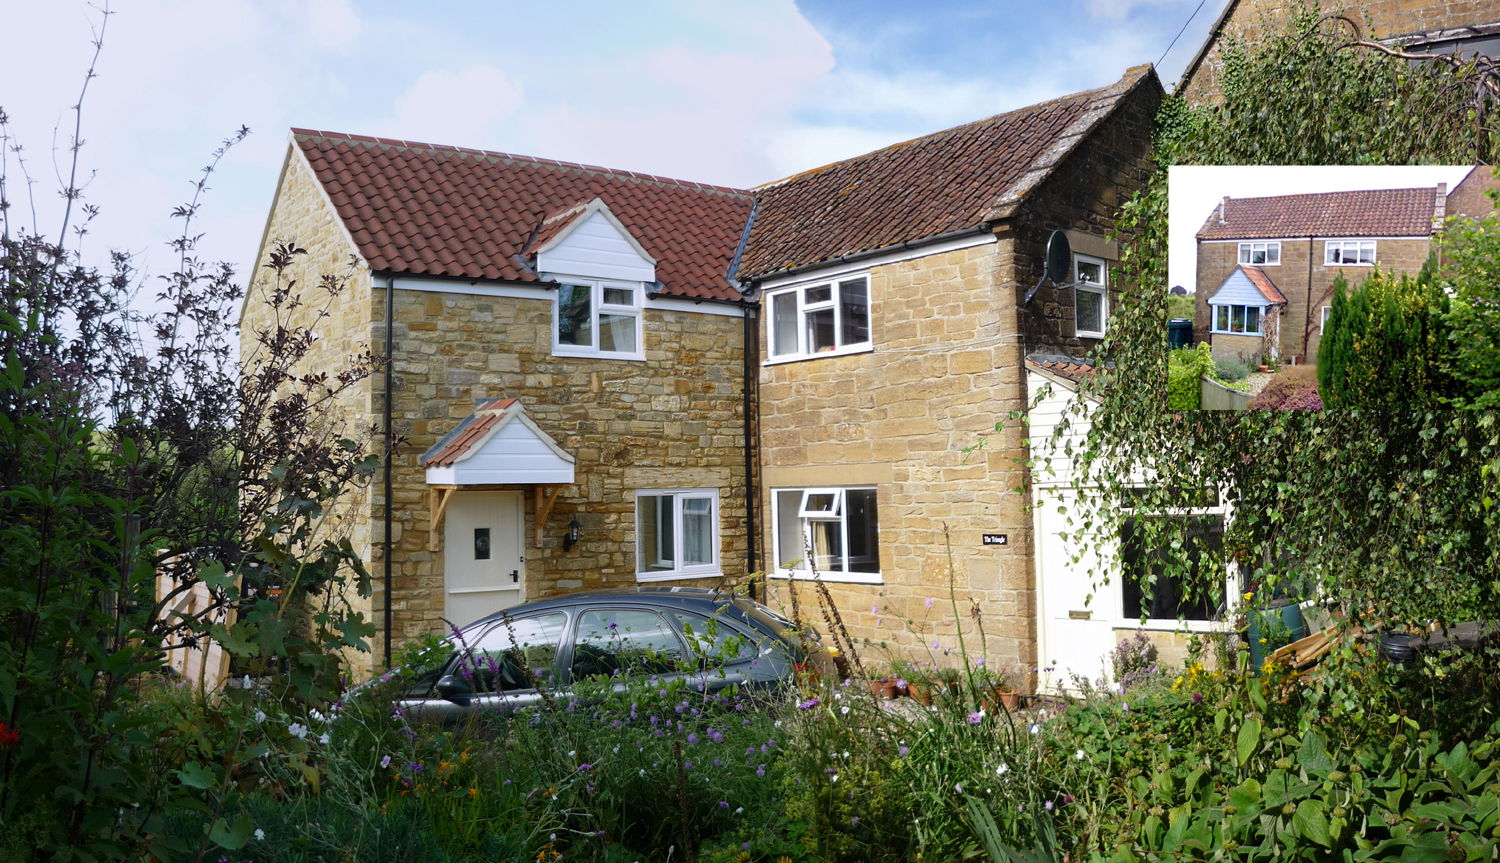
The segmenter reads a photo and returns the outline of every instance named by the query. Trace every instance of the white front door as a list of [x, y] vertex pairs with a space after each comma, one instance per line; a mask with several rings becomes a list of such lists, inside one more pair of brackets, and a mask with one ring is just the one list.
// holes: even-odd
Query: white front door
[[461, 627], [490, 613], [519, 604], [524, 596], [524, 497], [520, 491], [458, 491], [453, 492], [446, 512], [444, 540], [445, 619]]
[[1059, 501], [1071, 507], [1073, 496], [1056, 488], [1039, 491], [1039, 496], [1046, 496], [1046, 505], [1039, 505], [1035, 511], [1039, 630], [1039, 685], [1042, 690], [1056, 690], [1059, 684], [1071, 689], [1075, 674], [1093, 683], [1108, 675], [1109, 652], [1115, 647], [1115, 629], [1120, 605], [1118, 576], [1108, 584], [1094, 584], [1097, 575], [1089, 574], [1090, 567], [1100, 571], [1094, 549], [1080, 549], [1062, 537], [1072, 528], [1065, 515], [1057, 512]]

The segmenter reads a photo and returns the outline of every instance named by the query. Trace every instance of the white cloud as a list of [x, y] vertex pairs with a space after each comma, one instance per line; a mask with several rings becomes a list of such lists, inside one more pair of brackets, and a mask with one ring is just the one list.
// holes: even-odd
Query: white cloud
[[1117, 20], [1128, 17], [1140, 9], [1166, 7], [1180, 5], [1181, 0], [1085, 0], [1084, 7], [1090, 17]]
[[306, 31], [312, 41], [322, 46], [342, 50], [350, 50], [357, 46], [363, 33], [362, 23], [348, 0], [313, 0], [307, 5], [306, 18]]
[[496, 126], [515, 115], [526, 102], [522, 85], [510, 79], [505, 72], [492, 66], [472, 66], [458, 71], [435, 70], [422, 73], [405, 93], [395, 103], [395, 117], [375, 133], [398, 138], [461, 146], [475, 146], [472, 142], [492, 139]]

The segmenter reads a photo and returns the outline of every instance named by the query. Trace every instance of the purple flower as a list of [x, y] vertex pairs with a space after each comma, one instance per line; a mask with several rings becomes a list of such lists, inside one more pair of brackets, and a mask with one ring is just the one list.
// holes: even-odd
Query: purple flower
[[1044, 807], [1047, 811], [1051, 811], [1054, 807], [1053, 801], [1049, 800], [1044, 803]]
[[985, 664], [985, 657], [979, 657], [974, 660], [976, 667], [983, 667]]
[[727, 801], [722, 800], [718, 802], [721, 809], [728, 809], [729, 805]]
[[964, 794], [964, 791], [962, 783], [955, 783], [955, 789], [956, 793], [960, 794]]
[[698, 741], [698, 736], [694, 733], [689, 733], [686, 739], [689, 744], [696, 744]]
[[706, 732], [710, 739], [715, 743], [722, 743], [724, 738], [722, 733], [711, 727], [709, 727]]
[[903, 745], [898, 748], [898, 757], [906, 757], [909, 752], [909, 747]]
[[756, 775], [763, 778], [766, 774], [765, 763], [760, 763], [762, 764], [758, 764], [756, 771]]
[[929, 597], [924, 600], [924, 607], [929, 609], [932, 608], [935, 602], [935, 598]]
[[970, 724], [979, 724], [983, 719], [985, 714], [983, 710], [975, 711], [968, 714], [968, 720]]
[[1196, 704], [1201, 702], [1203, 699], [1203, 695], [1199, 692], [1195, 692], [1192, 696], [1192, 703]]
[[822, 702], [816, 697], [812, 697], [802, 702], [798, 703], [797, 707], [801, 710], [808, 710], [818, 706]]
[[587, 772], [593, 770], [593, 765], [587, 763], [583, 763], [578, 766], [578, 771], [583, 772]]
[[1074, 801], [1074, 797], [1071, 795], [1064, 795], [1062, 801], [1064, 805], [1070, 804]]
[[383, 769], [388, 768], [391, 761], [391, 755], [386, 755], [380, 760], [379, 766]]

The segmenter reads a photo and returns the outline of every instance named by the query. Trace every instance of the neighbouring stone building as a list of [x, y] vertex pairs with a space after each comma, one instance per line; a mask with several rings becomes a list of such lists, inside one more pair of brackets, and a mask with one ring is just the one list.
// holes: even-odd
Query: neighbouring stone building
[[[946, 596], [950, 581], [987, 633], [989, 662], [1027, 677], [1039, 663], [1037, 581], [1067, 577], [1062, 561], [1041, 573], [1034, 538], [1026, 432], [1007, 416], [1029, 407], [1028, 370], [1082, 375], [1085, 355], [1102, 340], [1119, 286], [1112, 284], [1114, 212], [1147, 177], [1152, 121], [1163, 91], [1144, 65], [1114, 83], [930, 135], [745, 191], [507, 154], [294, 129], [260, 252], [288, 239], [309, 250], [301, 276], [347, 271], [348, 285], [318, 322], [318, 369], [337, 369], [349, 354], [391, 352], [390, 372], [364, 381], [340, 406], [350, 428], [388, 427], [404, 442], [393, 457], [390, 495], [379, 482], [347, 499], [347, 526], [377, 585], [366, 611], [380, 632], [366, 671], [387, 660], [382, 649], [533, 597], [569, 590], [657, 582], [715, 585], [763, 571], [762, 597], [785, 604], [789, 587], [805, 593], [809, 548], [851, 629], [916, 659], [931, 639], [952, 647], [952, 616], [928, 611], [924, 600]], [[1071, 274], [1059, 285], [1043, 278], [1043, 256], [1054, 231], [1069, 239]], [[270, 324], [262, 294], [251, 293], [243, 314], [244, 340]], [[919, 636], [903, 624], [924, 617], [932, 624]], [[1096, 620], [1126, 626], [1125, 614]]]
[[1305, 8], [1346, 15], [1360, 26], [1362, 36], [1416, 53], [1457, 53], [1467, 58], [1478, 52], [1488, 56], [1500, 56], [1500, 11], [1492, 0], [1364, 0], [1358, 4], [1337, 0], [1228, 0], [1204, 43], [1186, 67], [1174, 90], [1193, 104], [1217, 101], [1221, 96], [1219, 81], [1222, 73], [1222, 45], [1226, 37], [1240, 38], [1251, 44], [1269, 33], [1280, 32], [1292, 15]]
[[1196, 235], [1198, 289], [1194, 331], [1196, 341], [1210, 341], [1215, 357], [1236, 357], [1252, 365], [1263, 360], [1297, 363], [1314, 362], [1332, 303], [1335, 280], [1341, 275], [1352, 290], [1377, 268], [1387, 272], [1415, 274], [1439, 247], [1437, 240], [1447, 217], [1488, 214], [1494, 205], [1485, 192], [1500, 185], [1486, 166], [1472, 169], [1450, 193], [1445, 184], [1419, 188], [1348, 191], [1236, 199], [1227, 196], [1208, 214]]
[[1385, 271], [1416, 273], [1432, 251], [1432, 239], [1446, 216], [1447, 190], [1443, 183], [1433, 187], [1320, 193], [1256, 198], [1226, 198], [1208, 215], [1197, 235], [1197, 302], [1195, 314], [1195, 340], [1211, 342], [1215, 357], [1236, 357], [1252, 365], [1265, 360], [1299, 363], [1315, 361], [1337, 278], [1342, 276], [1352, 289], [1377, 267]]

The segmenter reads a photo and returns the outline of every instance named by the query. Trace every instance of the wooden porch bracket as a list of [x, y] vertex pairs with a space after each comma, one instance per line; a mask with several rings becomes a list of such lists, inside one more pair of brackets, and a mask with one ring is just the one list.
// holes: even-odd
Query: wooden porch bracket
[[562, 490], [563, 485], [554, 485], [548, 486], [534, 485], [535, 511], [534, 535], [536, 548], [542, 548], [544, 535], [544, 528], [556, 501]]
[[455, 486], [429, 486], [429, 496], [430, 527], [428, 547], [429, 551], [435, 552], [441, 549], [442, 526], [446, 508], [456, 488]]

